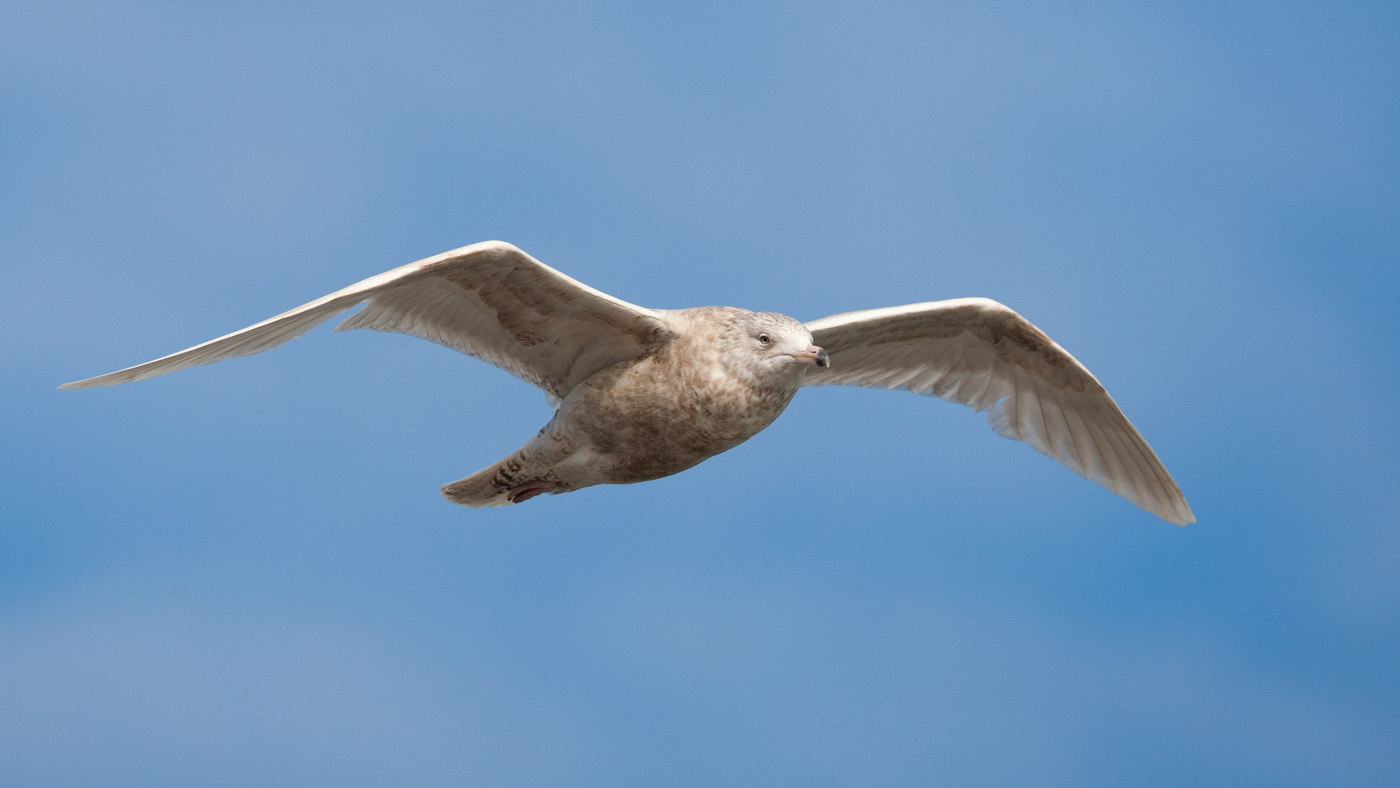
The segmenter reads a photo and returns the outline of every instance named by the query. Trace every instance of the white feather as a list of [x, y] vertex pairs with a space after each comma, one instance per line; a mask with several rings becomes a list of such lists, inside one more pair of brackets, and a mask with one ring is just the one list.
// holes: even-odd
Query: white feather
[[537, 261], [510, 244], [492, 241], [471, 245], [388, 271], [249, 327], [171, 355], [111, 373], [66, 384], [60, 388], [84, 388], [138, 380], [185, 368], [261, 352], [293, 339], [318, 324], [363, 302], [368, 306], [339, 325], [337, 330], [364, 328], [415, 335], [486, 360], [539, 387], [557, 401], [581, 381], [608, 365], [646, 353], [670, 336], [658, 313], [620, 300], [582, 284]]
[[1059, 345], [1011, 309], [989, 299], [971, 298], [917, 304], [836, 315], [807, 323], [814, 342], [828, 352], [831, 366], [809, 371], [803, 385], [841, 384], [901, 388], [958, 402], [987, 412], [988, 424], [1000, 435], [1022, 441], [1144, 509], [1177, 525], [1196, 521], [1176, 484], [1155, 454], [1094, 376]]

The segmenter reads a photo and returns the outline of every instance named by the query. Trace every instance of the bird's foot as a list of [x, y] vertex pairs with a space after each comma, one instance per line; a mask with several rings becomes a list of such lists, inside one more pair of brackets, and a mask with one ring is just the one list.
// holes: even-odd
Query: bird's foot
[[506, 500], [513, 504], [522, 502], [542, 494], [555, 490], [558, 486], [558, 482], [543, 480], [535, 480], [518, 485], [510, 489], [506, 495]]

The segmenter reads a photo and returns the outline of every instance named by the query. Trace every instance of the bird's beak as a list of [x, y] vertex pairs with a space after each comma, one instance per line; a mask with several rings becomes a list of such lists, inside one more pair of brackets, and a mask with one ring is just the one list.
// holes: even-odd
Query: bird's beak
[[797, 353], [789, 354], [796, 360], [801, 363], [824, 368], [830, 366], [829, 358], [827, 352], [823, 349], [814, 345], [809, 344], [805, 350]]

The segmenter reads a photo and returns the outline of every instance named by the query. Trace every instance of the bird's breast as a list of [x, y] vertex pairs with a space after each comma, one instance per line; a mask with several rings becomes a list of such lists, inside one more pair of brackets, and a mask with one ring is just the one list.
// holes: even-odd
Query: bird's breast
[[681, 358], [663, 351], [649, 357], [616, 364], [595, 374], [567, 396], [558, 415], [572, 423], [601, 456], [612, 458], [614, 483], [649, 480], [676, 473], [735, 446], [761, 431], [780, 415], [796, 391], [797, 385], [762, 386], [725, 371], [724, 366], [693, 357]]

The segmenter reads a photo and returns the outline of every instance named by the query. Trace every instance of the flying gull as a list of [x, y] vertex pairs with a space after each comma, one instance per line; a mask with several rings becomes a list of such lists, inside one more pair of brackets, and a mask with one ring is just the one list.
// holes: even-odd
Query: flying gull
[[81, 388], [122, 383], [270, 349], [359, 304], [367, 304], [335, 330], [362, 328], [416, 335], [489, 362], [544, 390], [555, 411], [552, 419], [534, 438], [505, 459], [441, 489], [448, 500], [471, 507], [496, 506], [595, 485], [641, 482], [675, 474], [740, 444], [772, 423], [802, 386], [840, 384], [910, 390], [988, 411], [988, 423], [1001, 436], [1021, 440], [1139, 507], [1173, 524], [1195, 522], [1191, 510], [1172, 477], [1095, 377], [1058, 344], [1014, 311], [991, 299], [963, 298], [839, 314], [805, 323], [783, 315], [726, 307], [656, 310], [635, 306], [575, 281], [503, 241], [470, 245], [388, 271], [247, 328], [156, 360], [60, 387]]

